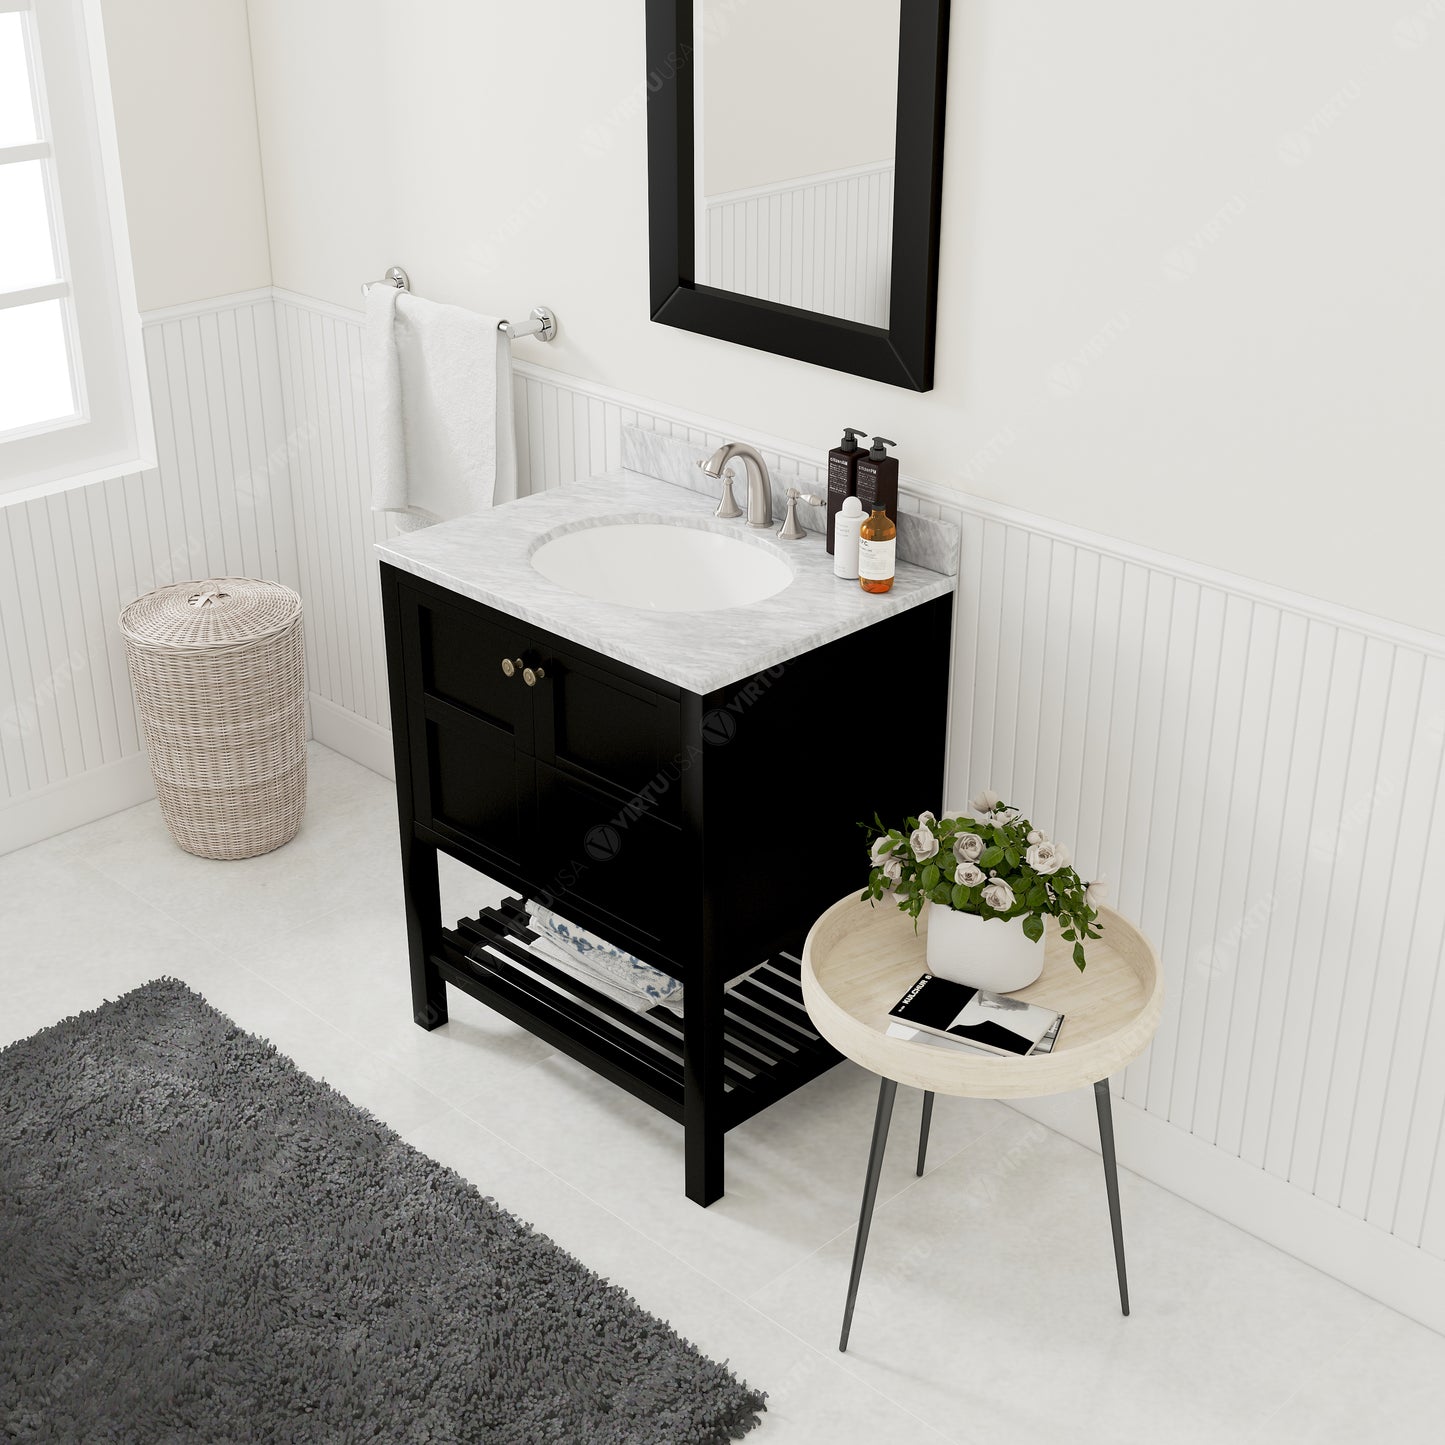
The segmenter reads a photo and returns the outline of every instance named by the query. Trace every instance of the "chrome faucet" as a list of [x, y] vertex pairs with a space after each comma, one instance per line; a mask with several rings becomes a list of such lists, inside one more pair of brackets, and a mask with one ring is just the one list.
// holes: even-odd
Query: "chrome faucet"
[[[772, 522], [772, 505], [771, 482], [766, 463], [756, 449], [744, 443], [727, 442], [705, 461], [699, 461], [698, 465], [706, 475], [716, 480], [724, 476], [724, 469], [734, 457], [743, 459], [747, 475], [747, 496], [746, 519], [748, 526], [756, 528], [770, 527]], [[724, 488], [724, 497], [718, 512], [718, 516], [737, 515], [736, 510], [726, 511], [731, 494], [729, 486]]]

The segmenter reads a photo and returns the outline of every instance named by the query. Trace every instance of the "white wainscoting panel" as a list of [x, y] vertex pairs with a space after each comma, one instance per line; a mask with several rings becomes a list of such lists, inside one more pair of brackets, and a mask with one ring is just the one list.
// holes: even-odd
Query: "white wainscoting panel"
[[144, 333], [159, 461], [152, 470], [0, 507], [0, 852], [144, 799], [150, 792], [116, 619], [125, 603], [157, 585], [215, 575], [263, 576], [297, 584], [297, 550], [291, 510], [291, 445], [282, 411], [272, 297], [266, 292], [146, 318]]
[[702, 222], [705, 282], [712, 286], [874, 326], [888, 326], [893, 218], [894, 166], [891, 161], [824, 175], [807, 177], [704, 199]]
[[378, 571], [371, 544], [387, 535], [388, 522], [370, 511], [370, 480], [358, 321], [342, 313], [299, 305], [290, 298], [277, 298], [276, 311], [280, 380], [288, 433], [296, 438], [292, 469], [295, 527], [300, 543], [301, 588], [306, 601], [307, 682], [313, 695], [372, 723], [389, 724]]
[[1081, 870], [1115, 880], [1116, 905], [1159, 945], [1169, 988], [1157, 1040], [1122, 1080], [1122, 1099], [1231, 1155], [1438, 1256], [1445, 1254], [1445, 1179], [1432, 1186], [1445, 1102], [1445, 990], [1437, 991], [1445, 913], [1432, 870], [1445, 865], [1445, 808], [1440, 807], [1445, 731], [1445, 658], [1438, 652], [1194, 576], [1192, 570], [1087, 546], [1043, 530], [966, 513], [959, 658], [971, 658], [954, 697], [951, 788], [990, 783], [1074, 848]]

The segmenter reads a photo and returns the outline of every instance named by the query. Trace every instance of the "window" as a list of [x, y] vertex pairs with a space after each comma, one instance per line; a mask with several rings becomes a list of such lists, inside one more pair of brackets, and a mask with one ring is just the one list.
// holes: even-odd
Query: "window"
[[124, 224], [98, 0], [0, 0], [0, 503], [152, 464], [153, 450], [144, 368]]

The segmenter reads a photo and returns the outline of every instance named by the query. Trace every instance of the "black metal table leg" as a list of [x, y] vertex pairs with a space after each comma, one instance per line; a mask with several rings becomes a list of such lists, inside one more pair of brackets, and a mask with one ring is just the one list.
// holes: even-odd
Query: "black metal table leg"
[[916, 1172], [920, 1178], [924, 1174], [928, 1141], [935, 1095], [932, 1091], [926, 1091], [924, 1095]]
[[1107, 1078], [1095, 1082], [1094, 1086], [1107, 1191], [1122, 1313], [1127, 1317], [1130, 1313], [1121, 1217], [1109, 1082]]
[[850, 1280], [839, 1346], [840, 1353], [846, 1350], [871, 1222], [897, 1087], [895, 1081], [885, 1078], [880, 1080], [880, 1090], [868, 1163]]

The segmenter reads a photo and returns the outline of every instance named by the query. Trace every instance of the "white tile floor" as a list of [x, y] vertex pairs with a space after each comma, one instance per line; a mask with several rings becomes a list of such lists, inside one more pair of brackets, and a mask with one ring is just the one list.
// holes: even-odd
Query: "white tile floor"
[[[162, 974], [172, 974], [548, 1234], [771, 1396], [759, 1442], [1163, 1442], [1438, 1442], [1445, 1417], [1445, 1339], [1128, 1173], [1121, 1180], [1134, 1316], [1119, 1316], [1099, 1157], [996, 1103], [939, 1099], [926, 1177], [914, 1179], [919, 1095], [902, 1090], [848, 1356], [835, 1347], [876, 1088], [870, 1076], [845, 1064], [729, 1136], [727, 1197], [704, 1212], [682, 1197], [681, 1132], [666, 1120], [454, 990], [450, 1025], [428, 1035], [410, 1021], [391, 785], [334, 754], [313, 747], [310, 810], [302, 834], [283, 851], [242, 863], [205, 863], [175, 849], [150, 804], [0, 859], [0, 1043], [8, 1042]], [[498, 896], [459, 867], [445, 875], [452, 916]]]

